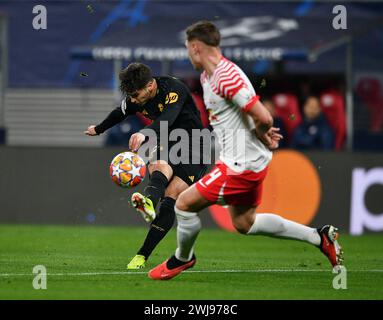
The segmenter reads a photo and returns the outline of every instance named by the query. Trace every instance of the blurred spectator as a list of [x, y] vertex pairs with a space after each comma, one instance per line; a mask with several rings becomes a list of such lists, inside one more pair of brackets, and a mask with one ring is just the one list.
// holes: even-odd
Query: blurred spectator
[[287, 146], [287, 134], [285, 126], [283, 121], [281, 117], [278, 116], [276, 112], [276, 108], [272, 100], [268, 98], [262, 100], [263, 105], [267, 108], [273, 118], [273, 126], [279, 128], [280, 128], [280, 134], [282, 134], [284, 138], [279, 143], [279, 148], [283, 148]]
[[334, 148], [334, 134], [323, 113], [322, 112], [319, 99], [314, 96], [310, 96], [306, 101], [303, 108], [303, 121], [295, 130], [291, 144], [292, 148], [307, 150], [310, 149], [316, 149], [329, 150]]

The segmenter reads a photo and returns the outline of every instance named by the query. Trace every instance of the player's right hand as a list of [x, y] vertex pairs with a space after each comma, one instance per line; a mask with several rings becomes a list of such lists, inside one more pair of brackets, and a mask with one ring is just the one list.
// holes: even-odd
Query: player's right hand
[[279, 141], [284, 137], [279, 133], [280, 129], [279, 128], [271, 127], [268, 131], [262, 134], [256, 131], [256, 133], [258, 137], [265, 146], [270, 150], [274, 150], [278, 148], [279, 146]]
[[91, 125], [86, 129], [88, 130], [84, 131], [84, 134], [91, 136], [93, 136], [97, 135], [96, 131], [95, 130], [95, 125]]
[[138, 132], [134, 134], [130, 137], [129, 143], [129, 147], [133, 152], [137, 152], [140, 147], [145, 140], [145, 135], [139, 132]]

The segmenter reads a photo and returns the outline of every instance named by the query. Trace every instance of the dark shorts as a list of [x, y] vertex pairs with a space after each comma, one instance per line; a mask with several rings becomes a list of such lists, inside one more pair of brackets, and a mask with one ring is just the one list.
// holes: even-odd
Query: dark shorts
[[190, 186], [196, 182], [204, 176], [207, 171], [208, 167], [207, 165], [199, 164], [182, 164], [174, 165], [170, 164], [173, 170], [173, 176], [177, 176], [180, 178]]
[[164, 160], [170, 165], [173, 170], [173, 176], [177, 176], [180, 178], [190, 186], [196, 182], [204, 176], [209, 168], [209, 164], [203, 164], [202, 154], [202, 150], [198, 154], [202, 155], [196, 159], [196, 153], [191, 146], [188, 153], [189, 157], [179, 159], [177, 158], [178, 161], [173, 162], [171, 156], [163, 150], [157, 147], [155, 152], [152, 153], [156, 155], [148, 162], [153, 162], [157, 160]]

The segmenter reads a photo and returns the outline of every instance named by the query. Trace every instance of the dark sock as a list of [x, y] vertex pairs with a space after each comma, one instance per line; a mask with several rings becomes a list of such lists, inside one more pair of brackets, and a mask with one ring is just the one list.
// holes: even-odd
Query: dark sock
[[144, 195], [152, 200], [154, 208], [156, 207], [160, 199], [164, 196], [165, 190], [167, 186], [169, 181], [163, 173], [159, 171], [154, 171], [151, 175], [150, 180], [148, 185], [145, 189], [144, 191]]
[[158, 244], [165, 236], [172, 227], [175, 219], [175, 212], [174, 210], [175, 200], [169, 197], [165, 197], [160, 205], [159, 212], [157, 216], [151, 224], [151, 226], [143, 245], [137, 254], [143, 255], [147, 259]]
[[[174, 254], [168, 261], [166, 265], [168, 269], [173, 269], [181, 266], [188, 262], [185, 262], [181, 261], [176, 258]], [[190, 261], [196, 258], [194, 254], [193, 253], [192, 259]]]

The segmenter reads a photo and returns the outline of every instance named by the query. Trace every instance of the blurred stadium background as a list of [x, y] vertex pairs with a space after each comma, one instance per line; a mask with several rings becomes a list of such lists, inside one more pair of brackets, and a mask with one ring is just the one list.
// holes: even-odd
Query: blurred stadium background
[[[57, 0], [23, 1], [0, 0], [0, 223], [4, 225], [38, 224], [146, 226], [128, 204], [130, 191], [118, 189], [109, 178], [108, 165], [115, 154], [125, 150], [131, 133], [145, 126], [145, 120], [139, 116], [132, 117], [103, 135], [91, 138], [82, 134], [89, 124], [98, 124], [120, 101], [116, 73], [131, 61], [141, 61], [152, 67], [156, 75], [168, 74], [181, 78], [190, 88], [207, 126], [208, 121], [201, 97], [198, 72], [191, 68], [183, 43], [183, 30], [194, 21], [205, 19], [215, 22], [221, 29], [224, 55], [239, 64], [253, 82], [257, 92], [269, 102], [285, 131], [286, 141], [282, 149], [276, 153], [266, 185], [263, 210], [271, 210], [305, 224], [316, 226], [330, 222], [339, 226], [345, 234], [383, 233], [383, 4], [377, 1], [341, 2], [347, 8], [347, 29], [336, 30], [333, 26], [335, 1], [167, 1], [155, 0], [61, 1]], [[294, 143], [294, 136], [304, 120], [304, 103], [309, 96], [317, 96], [324, 118], [333, 133], [322, 146]], [[232, 229], [225, 209], [213, 207], [202, 216], [205, 228]], [[47, 8], [47, 29], [34, 30], [32, 23], [36, 15], [32, 11], [37, 4]], [[315, 135], [321, 126], [307, 125], [308, 136]], [[376, 259], [382, 263], [383, 255], [380, 251]]]

